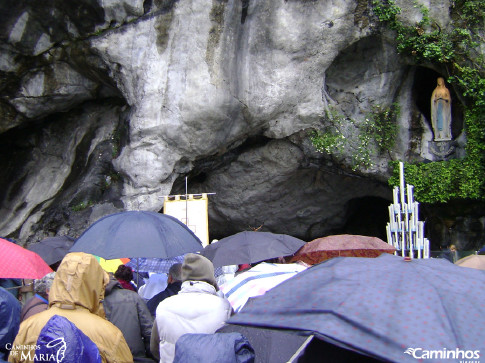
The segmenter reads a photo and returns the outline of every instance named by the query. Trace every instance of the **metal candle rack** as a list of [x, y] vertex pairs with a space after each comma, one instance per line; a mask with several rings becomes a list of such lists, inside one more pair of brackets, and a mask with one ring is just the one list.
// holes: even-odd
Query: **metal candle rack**
[[429, 258], [430, 253], [429, 240], [424, 237], [424, 221], [419, 221], [418, 213], [419, 211], [419, 203], [414, 201], [413, 192], [414, 185], [406, 184], [406, 189], [404, 186], [404, 167], [403, 162], [400, 162], [400, 186], [393, 189], [393, 202], [389, 207], [389, 212], [390, 222], [386, 225], [387, 238], [387, 242], [396, 248], [395, 255], [401, 254], [403, 257], [408, 256], [412, 258]]

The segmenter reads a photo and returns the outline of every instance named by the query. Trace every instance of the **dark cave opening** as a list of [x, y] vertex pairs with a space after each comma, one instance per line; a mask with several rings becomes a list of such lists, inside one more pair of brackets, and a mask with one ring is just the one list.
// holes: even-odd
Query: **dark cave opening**
[[350, 234], [377, 237], [387, 242], [386, 231], [386, 226], [389, 221], [388, 207], [391, 201], [383, 198], [368, 196], [365, 197], [353, 199], [348, 202], [346, 208], [348, 217], [345, 224], [338, 233], [341, 234]]
[[[223, 153], [217, 154], [194, 161], [192, 170], [187, 175], [181, 175], [174, 181], [170, 195], [178, 195], [185, 194], [185, 179], [187, 176], [188, 182], [188, 193], [202, 193], [204, 189], [203, 186], [211, 172], [227, 165], [236, 160], [238, 156], [242, 154], [246, 151], [266, 145], [271, 139], [262, 135], [255, 135], [249, 137], [238, 146]], [[182, 162], [186, 163], [187, 159]]]

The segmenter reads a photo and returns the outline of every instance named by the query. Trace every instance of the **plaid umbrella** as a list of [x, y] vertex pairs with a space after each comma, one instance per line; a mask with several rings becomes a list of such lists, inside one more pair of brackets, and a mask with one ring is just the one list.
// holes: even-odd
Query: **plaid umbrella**
[[170, 268], [174, 264], [179, 263], [183, 263], [184, 255], [183, 255], [168, 259], [154, 258], [136, 258], [129, 261], [126, 265], [130, 267], [134, 270], [140, 273], [143, 272], [168, 273]]
[[11, 278], [34, 279], [39, 279], [53, 271], [47, 264], [39, 255], [20, 246], [12, 242], [0, 238], [0, 278]]
[[421, 359], [427, 362], [460, 361], [460, 356], [477, 357], [475, 351], [485, 353], [485, 274], [479, 270], [462, 268], [442, 259], [415, 259], [408, 261], [400, 257], [385, 253], [376, 258], [359, 258], [339, 257], [311, 267], [277, 286], [261, 296], [255, 298], [237, 314], [229, 319], [229, 323], [313, 332], [320, 339], [385, 361], [414, 363]]
[[[183, 263], [185, 254], [177, 257], [167, 259], [155, 258], [135, 258], [130, 260], [126, 265], [130, 267], [134, 270], [140, 273], [146, 273], [150, 272], [159, 273], [168, 273], [170, 268], [174, 264], [179, 263]], [[216, 277], [224, 273], [220, 267], [214, 267], [214, 273]]]
[[393, 254], [396, 248], [376, 237], [342, 234], [344, 235], [336, 235], [319, 238], [307, 243], [296, 253], [293, 257], [289, 258], [289, 262], [302, 261], [311, 265], [336, 257], [377, 257], [383, 253]]

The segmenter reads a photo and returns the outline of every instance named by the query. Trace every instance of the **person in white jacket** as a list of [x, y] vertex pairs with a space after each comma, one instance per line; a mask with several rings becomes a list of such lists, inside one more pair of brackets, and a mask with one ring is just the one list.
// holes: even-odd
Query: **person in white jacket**
[[165, 299], [159, 304], [156, 310], [156, 317], [152, 331], [150, 348], [154, 356], [160, 359], [160, 363], [172, 363], [175, 355], [175, 345], [179, 337], [187, 333], [211, 334], [224, 325], [231, 315], [232, 311], [231, 305], [222, 293], [218, 293], [218, 288], [214, 274], [214, 268], [212, 262], [201, 255], [189, 253], [185, 257], [182, 267], [182, 287], [178, 294]]

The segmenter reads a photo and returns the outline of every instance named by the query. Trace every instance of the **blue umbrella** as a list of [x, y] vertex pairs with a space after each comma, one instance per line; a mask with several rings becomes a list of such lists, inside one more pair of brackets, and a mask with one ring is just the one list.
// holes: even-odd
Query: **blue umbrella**
[[457, 361], [471, 359], [479, 360], [478, 354], [485, 354], [485, 274], [479, 270], [461, 268], [441, 259], [416, 259], [409, 261], [397, 256], [384, 254], [374, 259], [350, 257], [338, 257], [312, 267], [287, 280], [260, 297], [254, 298], [251, 303], [230, 319], [228, 323], [298, 330], [312, 333], [324, 341], [379, 359], [400, 362], [416, 362], [416, 358], [428, 361]]
[[182, 255], [190, 252], [194, 253], [202, 250], [202, 243], [194, 233], [184, 224], [175, 218], [169, 215], [146, 211], [126, 211], [105, 216], [94, 223], [77, 239], [69, 252], [86, 252], [108, 259], [122, 258], [126, 257], [131, 258], [143, 257], [162, 258], [166, 259]]

